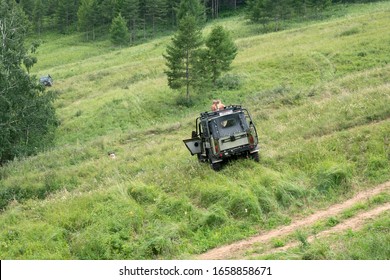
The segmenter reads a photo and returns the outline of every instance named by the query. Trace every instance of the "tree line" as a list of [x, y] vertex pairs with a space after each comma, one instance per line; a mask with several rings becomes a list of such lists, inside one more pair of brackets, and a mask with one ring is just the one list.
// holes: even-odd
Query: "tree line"
[[[120, 14], [126, 19], [127, 25], [132, 34], [133, 40], [136, 34], [141, 34], [141, 36], [146, 36], [146, 30], [150, 30], [155, 31], [157, 27], [162, 28], [177, 27], [177, 10], [180, 4], [181, 0], [20, 0], [16, 1], [21, 5], [32, 25], [35, 32], [54, 31], [62, 33], [68, 33], [78, 30], [86, 32], [90, 34], [92, 39], [97, 29], [109, 26], [116, 17]], [[198, 0], [205, 8], [204, 12], [206, 17], [211, 18], [216, 18], [221, 11], [229, 10], [233, 10], [245, 4], [245, 0]]]
[[[20, 0], [15, 2], [20, 4], [32, 25], [34, 32], [40, 33], [48, 31], [55, 31], [61, 33], [69, 33], [78, 30], [86, 33], [88, 39], [94, 39], [97, 32], [107, 31], [115, 18], [120, 14], [125, 20], [133, 41], [140, 37], [153, 36], [157, 29], [170, 29], [178, 27], [177, 15], [181, 0]], [[203, 12], [206, 19], [218, 18], [224, 12], [233, 11], [240, 8], [245, 8], [249, 19], [255, 22], [266, 23], [270, 21], [280, 21], [293, 15], [306, 16], [311, 13], [317, 13], [333, 3], [371, 2], [375, 0], [197, 0], [204, 8]]]

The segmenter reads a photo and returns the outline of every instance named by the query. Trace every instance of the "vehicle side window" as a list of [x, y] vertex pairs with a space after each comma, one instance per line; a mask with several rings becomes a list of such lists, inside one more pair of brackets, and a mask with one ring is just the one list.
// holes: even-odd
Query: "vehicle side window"
[[208, 132], [207, 126], [207, 122], [206, 121], [202, 121], [200, 126], [201, 128], [201, 133], [203, 137], [209, 137]]
[[218, 126], [215, 120], [213, 120], [209, 122], [209, 127], [210, 133], [214, 135], [214, 137], [217, 136], [219, 131], [218, 130]]

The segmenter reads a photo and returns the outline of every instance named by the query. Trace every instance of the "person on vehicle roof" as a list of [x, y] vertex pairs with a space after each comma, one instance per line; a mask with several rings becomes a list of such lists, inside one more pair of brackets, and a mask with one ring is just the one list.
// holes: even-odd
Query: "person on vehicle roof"
[[211, 108], [213, 112], [214, 111], [223, 110], [225, 106], [221, 101], [222, 100], [217, 99], [212, 101], [214, 102], [213, 103]]

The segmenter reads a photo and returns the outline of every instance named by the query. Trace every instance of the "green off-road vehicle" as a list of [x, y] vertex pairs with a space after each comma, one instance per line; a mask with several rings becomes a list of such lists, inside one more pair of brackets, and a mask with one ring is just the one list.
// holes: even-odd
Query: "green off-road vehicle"
[[197, 155], [199, 161], [204, 162], [209, 162], [214, 170], [220, 170], [224, 161], [231, 158], [237, 158], [241, 156], [252, 158], [256, 161], [259, 161], [258, 135], [249, 112], [239, 105], [225, 106], [223, 110], [206, 112], [200, 114], [196, 121], [196, 130], [192, 132], [192, 139], [183, 140], [192, 155]]

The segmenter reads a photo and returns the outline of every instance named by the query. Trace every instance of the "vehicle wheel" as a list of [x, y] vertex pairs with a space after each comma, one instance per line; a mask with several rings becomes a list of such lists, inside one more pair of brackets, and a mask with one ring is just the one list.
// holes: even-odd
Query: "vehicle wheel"
[[257, 152], [253, 152], [255, 153], [252, 153], [249, 155], [250, 159], [254, 160], [255, 162], [259, 162], [259, 153]]
[[198, 161], [202, 163], [207, 162], [207, 158], [201, 155], [202, 154], [197, 154]]
[[207, 150], [207, 154], [209, 162], [210, 162], [210, 166], [214, 171], [218, 171], [222, 169], [222, 162], [217, 162], [213, 163], [212, 157], [210, 152], [211, 151]]
[[222, 168], [222, 162], [217, 162], [215, 163], [211, 163], [211, 168], [215, 171], [220, 171]]

